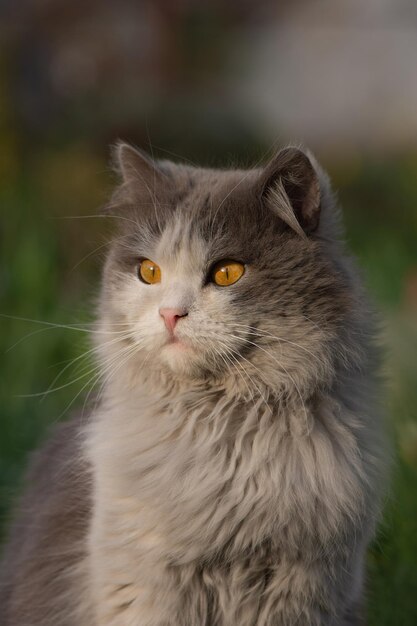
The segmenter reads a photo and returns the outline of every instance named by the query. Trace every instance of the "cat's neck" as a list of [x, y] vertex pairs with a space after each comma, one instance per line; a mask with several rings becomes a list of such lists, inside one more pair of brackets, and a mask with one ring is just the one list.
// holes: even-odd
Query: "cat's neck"
[[[136, 402], [138, 397], [144, 398], [148, 400], [158, 400], [167, 402], [181, 398], [186, 402], [191, 401], [207, 400], [207, 403], [216, 402], [221, 398], [239, 403], [255, 402], [259, 399], [266, 404], [275, 405], [284, 398], [288, 398], [292, 394], [285, 387], [273, 389], [262, 381], [250, 379], [240, 376], [224, 375], [218, 378], [208, 372], [204, 375], [197, 377], [175, 374], [167, 368], [150, 367], [140, 372], [122, 371], [108, 379], [103, 390], [102, 396], [104, 400], [116, 400], [128, 404]], [[297, 390], [294, 395], [299, 398]]]
[[313, 407], [317, 399], [317, 392], [307, 397], [302, 396], [297, 388], [292, 389], [284, 388], [274, 390], [258, 381], [250, 386], [243, 380], [230, 377], [218, 380], [208, 377], [200, 379], [193, 379], [172, 375], [169, 371], [149, 369], [139, 380], [130, 381], [123, 377], [113, 379], [104, 389], [101, 401], [101, 409], [97, 416], [99, 420], [114, 420], [114, 414], [140, 420], [142, 415], [156, 415], [161, 418], [166, 417], [171, 427], [175, 427], [176, 422], [193, 415], [204, 416], [208, 420], [221, 418], [227, 420], [227, 416], [254, 411], [260, 415], [268, 414], [273, 420], [280, 416], [292, 415], [296, 416], [296, 430], [309, 428]]

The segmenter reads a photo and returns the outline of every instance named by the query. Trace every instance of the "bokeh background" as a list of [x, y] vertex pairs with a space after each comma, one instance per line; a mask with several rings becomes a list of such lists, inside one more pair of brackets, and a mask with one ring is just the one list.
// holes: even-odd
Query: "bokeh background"
[[[413, 0], [301, 0], [288, 1], [116, 0], [2, 0], [0, 27], [0, 198], [1, 214], [0, 275], [0, 525], [4, 529], [13, 498], [18, 491], [28, 452], [42, 440], [49, 425], [82, 405], [89, 386], [91, 362], [89, 358], [87, 333], [66, 327], [90, 322], [111, 220], [97, 217], [114, 181], [109, 164], [109, 144], [122, 137], [162, 157], [182, 158], [210, 165], [251, 164], [274, 146], [294, 141], [309, 145], [328, 169], [344, 208], [348, 242], [359, 258], [366, 279], [381, 315], [386, 349], [384, 399], [396, 457], [391, 492], [380, 532], [369, 553], [368, 611], [370, 626], [417, 625], [417, 44], [417, 3]], [[34, 395], [49, 389], [57, 389], [43, 396]]]

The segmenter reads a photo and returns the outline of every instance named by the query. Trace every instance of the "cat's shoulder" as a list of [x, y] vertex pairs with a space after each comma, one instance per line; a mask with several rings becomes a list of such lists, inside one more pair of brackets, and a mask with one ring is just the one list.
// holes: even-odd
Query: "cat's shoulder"
[[68, 420], [58, 424], [53, 424], [47, 431], [43, 443], [31, 454], [25, 481], [28, 485], [32, 486], [41, 493], [54, 482], [62, 482], [66, 476], [79, 482], [83, 475], [88, 475], [88, 466], [83, 454], [83, 440], [84, 436], [83, 427], [84, 423], [81, 416], [75, 414]]
[[[12, 528], [12, 532], [18, 530], [21, 534], [20, 539], [28, 532], [41, 512], [43, 516], [52, 518], [61, 513], [60, 508], [63, 504], [66, 512], [73, 511], [77, 518], [85, 517], [88, 509], [91, 492], [91, 485], [89, 465], [83, 453], [83, 422], [77, 414], [70, 419], [61, 423], [52, 425], [48, 430], [43, 443], [30, 456], [27, 470], [22, 482], [22, 487], [15, 508], [15, 522]], [[42, 509], [42, 503], [47, 507]]]
[[59, 585], [59, 573], [63, 567], [72, 568], [79, 557], [90, 517], [92, 492], [88, 464], [82, 453], [83, 422], [78, 415], [69, 420], [51, 427], [43, 443], [31, 456], [20, 495], [14, 508], [13, 521], [0, 565], [0, 623], [18, 623], [25, 606], [46, 606], [47, 590], [55, 587], [56, 596], [63, 592]]

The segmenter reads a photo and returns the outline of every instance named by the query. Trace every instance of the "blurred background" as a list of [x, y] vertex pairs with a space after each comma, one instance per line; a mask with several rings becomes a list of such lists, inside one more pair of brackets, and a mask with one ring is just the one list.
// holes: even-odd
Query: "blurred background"
[[[369, 554], [368, 614], [370, 626], [417, 625], [417, 44], [417, 3], [413, 0], [256, 0], [141, 0], [2, 0], [0, 4], [0, 204], [1, 208], [0, 259], [0, 527], [4, 530], [13, 497], [18, 491], [28, 452], [44, 438], [48, 426], [83, 405], [91, 374], [88, 356], [78, 359], [89, 347], [87, 334], [69, 326], [90, 322], [111, 220], [98, 217], [114, 182], [109, 163], [109, 144], [122, 137], [164, 158], [184, 159], [210, 165], [251, 164], [276, 146], [292, 141], [308, 144], [330, 172], [344, 210], [348, 242], [359, 258], [368, 286], [382, 315], [386, 352], [384, 401], [396, 450], [394, 478], [382, 528]], [[49, 389], [57, 390], [42, 396], [34, 395]]]

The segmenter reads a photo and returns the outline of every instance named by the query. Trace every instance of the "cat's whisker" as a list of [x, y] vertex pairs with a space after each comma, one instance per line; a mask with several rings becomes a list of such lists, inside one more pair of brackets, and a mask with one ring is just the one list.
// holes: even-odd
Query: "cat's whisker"
[[198, 167], [198, 163], [184, 156], [172, 151], [166, 149], [154, 144], [154, 147], [159, 151], [161, 151], [167, 154], [175, 157], [179, 159], [183, 162], [187, 162], [188, 163], [194, 167]]
[[[262, 330], [246, 325], [241, 324], [225, 323], [224, 326], [229, 326], [233, 328], [237, 326], [238, 327], [246, 328], [249, 330], [249, 334], [270, 339], [275, 339], [276, 341], [286, 343], [294, 346], [308, 353], [312, 357], [321, 363], [321, 360], [312, 352], [303, 346], [302, 346], [296, 342], [289, 340], [285, 338], [279, 337], [267, 331]], [[235, 328], [235, 332], [243, 333], [244, 331], [240, 331], [239, 328]]]
[[[228, 348], [225, 345], [224, 348], [228, 357], [231, 361], [234, 367], [240, 369], [236, 369], [246, 386], [250, 395], [250, 400], [255, 404], [256, 400], [254, 390], [258, 391], [258, 392], [262, 399], [262, 394], [253, 379], [248, 372], [244, 366]], [[251, 388], [249, 382], [253, 385], [254, 389]], [[243, 377], [246, 376], [247, 380]]]
[[62, 412], [54, 421], [55, 422], [59, 421], [70, 409], [81, 394], [88, 386], [95, 377], [95, 375], [93, 375], [82, 387], [77, 393], [74, 397], [66, 406]]
[[113, 355], [106, 360], [102, 362], [96, 367], [89, 371], [98, 373], [92, 375], [83, 389], [89, 385], [90, 385], [90, 388], [86, 395], [83, 405], [82, 415], [84, 415], [85, 408], [92, 392], [94, 388], [98, 383], [102, 377], [106, 374], [106, 372], [111, 370], [118, 361], [131, 347], [131, 346], [120, 349], [115, 355]]
[[261, 380], [263, 379], [262, 372], [253, 364], [240, 353], [229, 346], [225, 343], [222, 345], [228, 350], [234, 353], [234, 358], [235, 362], [241, 366], [244, 372], [248, 378], [259, 394], [263, 401], [270, 411], [272, 411], [268, 403], [261, 390], [247, 370], [240, 362], [239, 359], [242, 359], [259, 372], [261, 376]]
[[[109, 214], [80, 215], [76, 216], [55, 216], [51, 219], [61, 220], [82, 219], [93, 219], [97, 218], [114, 219], [118, 219], [126, 221], [131, 223], [137, 226], [136, 222], [124, 216], [109, 213]], [[111, 208], [114, 206], [119, 206], [118, 204], [108, 203], [106, 207]]]
[[[83, 404], [82, 415], [84, 415], [85, 410], [86, 406], [95, 386], [99, 383], [102, 378], [102, 382], [99, 390], [97, 393], [97, 399], [95, 405], [96, 408], [100, 400], [105, 385], [110, 377], [116, 373], [120, 368], [115, 366], [121, 358], [122, 360], [125, 354], [130, 354], [137, 351], [137, 347], [130, 346], [130, 348], [125, 351], [121, 351], [117, 354], [115, 358], [110, 361], [107, 366], [103, 366], [103, 364], [101, 364], [99, 372], [93, 380], [89, 390], [87, 394]], [[110, 375], [106, 376], [108, 372]]]
[[83, 386], [59, 416], [56, 421], [59, 421], [64, 414], [68, 411], [78, 398], [85, 389], [92, 383], [92, 388], [96, 385], [105, 371], [106, 372], [113, 367], [115, 362], [123, 355], [123, 350], [128, 350], [132, 349], [132, 345], [127, 348], [122, 349], [108, 360], [107, 364], [104, 368], [104, 372], [103, 372], [103, 365], [98, 366], [91, 370], [90, 373], [99, 370], [98, 374], [94, 374]]
[[21, 398], [33, 398], [40, 397], [44, 398], [49, 395], [63, 389], [76, 383], [84, 378], [92, 372], [88, 370], [88, 372], [81, 375], [74, 379], [69, 382], [59, 386], [52, 389], [48, 389], [44, 391], [28, 394], [18, 394], [14, 397]]
[[5, 354], [6, 354], [11, 351], [26, 340], [33, 336], [37, 335], [38, 334], [43, 333], [48, 330], [51, 330], [51, 328], [40, 328], [42, 329], [37, 329], [19, 338], [15, 343], [10, 346], [5, 350]]
[[41, 324], [53, 328], [57, 328], [73, 330], [78, 330], [82, 332], [90, 332], [89, 330], [78, 327], [75, 325], [60, 324], [46, 321], [22, 317], [18, 316], [14, 316], [0, 313], [0, 317], [7, 319], [10, 319], [18, 321], [33, 323]]
[[[133, 346], [131, 346], [131, 351], [127, 350], [124, 354], [121, 355], [122, 359], [125, 355], [127, 357], [119, 363], [119, 364], [113, 371], [111, 368], [110, 372], [107, 376], [103, 381], [97, 395], [97, 403], [100, 398], [105, 386], [108, 382], [121, 368], [130, 358], [132, 356], [140, 351], [143, 342], [138, 342]], [[152, 353], [148, 353], [141, 365], [141, 370], [144, 365]], [[92, 390], [90, 390], [87, 396], [87, 400], [90, 395]]]
[[[33, 396], [38, 396], [45, 395], [63, 388], [62, 386], [52, 389], [55, 384], [70, 367], [79, 361], [86, 358], [91, 355], [95, 354], [99, 354], [103, 347], [107, 347], [116, 343], [124, 341], [128, 339], [132, 339], [131, 333], [123, 330], [123, 333], [112, 339], [102, 342], [98, 346], [94, 346], [72, 359], [66, 362], [64, 367], [56, 376], [46, 391], [31, 395]], [[69, 383], [68, 384], [75, 383], [79, 378]], [[40, 329], [44, 331], [49, 329]], [[85, 368], [80, 370], [83, 372]]]
[[105, 242], [101, 244], [93, 250], [88, 253], [77, 262], [70, 270], [70, 272], [72, 272], [76, 269], [85, 261], [89, 258], [96, 254], [96, 253], [104, 248], [108, 247], [113, 244], [112, 243], [111, 241], [105, 241]]
[[[90, 353], [97, 350], [97, 348], [93, 348], [72, 360], [57, 376], [52, 383], [48, 389], [42, 392], [38, 392], [30, 394], [20, 394], [15, 397], [24, 398], [31, 398], [40, 397], [44, 398], [52, 393], [54, 393], [80, 381], [92, 372], [100, 367], [100, 365], [95, 366], [93, 369], [83, 373], [74, 379], [69, 382], [64, 384], [57, 387], [53, 387], [54, 384], [61, 376], [73, 363], [82, 358], [84, 358]], [[119, 341], [121, 340], [118, 339], [108, 343]]]
[[[17, 316], [14, 316], [0, 313], [0, 317], [13, 320], [38, 324], [52, 328], [57, 328], [95, 334], [113, 334], [117, 332], [124, 332], [122, 331], [101, 330], [93, 327], [98, 325], [96, 322], [75, 324], [63, 324]], [[117, 323], [111, 323], [115, 326], [123, 326], [127, 327], [132, 326], [128, 323]], [[31, 336], [32, 333], [30, 333], [19, 340], [17, 343], [24, 340], [27, 337]], [[84, 328], [87, 326], [91, 326], [94, 328]], [[13, 345], [9, 350], [13, 348]]]
[[283, 364], [273, 355], [267, 350], [263, 347], [256, 343], [246, 339], [245, 341], [255, 346], [264, 352], [282, 368], [294, 386], [295, 390], [296, 390], [301, 402], [304, 411], [307, 419], [308, 417], [308, 413], [301, 393], [294, 379], [290, 374]]
[[[304, 313], [299, 312], [299, 314], [311, 324], [316, 327], [318, 331], [323, 332], [323, 328], [320, 328], [320, 326]], [[249, 324], [243, 324], [236, 322], [235, 321], [232, 325], [240, 326], [244, 326], [246, 328], [251, 328], [255, 330], [258, 330], [262, 332], [269, 332], [267, 331], [261, 331], [263, 330], [256, 326], [252, 326]]]
[[[244, 368], [229, 352], [226, 345], [219, 342], [224, 348], [226, 351], [223, 355], [219, 350], [218, 354], [224, 359], [228, 359], [230, 364], [228, 368], [233, 367], [237, 373], [238, 373], [246, 387], [250, 395], [251, 400], [254, 401], [254, 397], [253, 392], [247, 382], [244, 378], [242, 373], [240, 369], [246, 374]], [[239, 366], [241, 368], [236, 370], [235, 366]]]
[[[109, 346], [127, 339], [131, 339], [131, 334], [127, 332], [125, 336], [119, 336], [109, 341], [104, 342], [99, 346], [95, 346], [80, 355], [69, 361], [63, 369], [59, 372], [50, 385], [45, 393], [50, 393], [52, 388], [55, 384], [69, 368], [77, 362], [88, 357], [88, 356], [101, 351], [104, 346], [108, 347]], [[55, 391], [60, 388], [52, 390]]]

